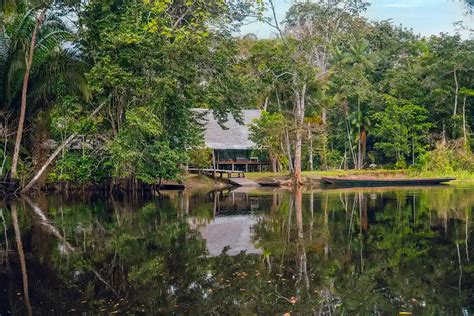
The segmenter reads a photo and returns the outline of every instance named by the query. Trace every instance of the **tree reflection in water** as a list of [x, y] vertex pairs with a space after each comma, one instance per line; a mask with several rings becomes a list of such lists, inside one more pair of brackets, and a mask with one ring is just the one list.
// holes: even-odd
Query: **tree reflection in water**
[[[449, 315], [474, 313], [474, 266], [471, 259], [472, 211], [474, 204], [474, 189], [438, 187], [427, 188], [308, 191], [265, 190], [253, 192], [212, 192], [204, 194], [191, 194], [187, 192], [171, 192], [158, 197], [141, 198], [79, 197], [49, 196], [34, 200], [13, 201], [2, 206], [3, 236], [1, 240], [2, 266], [0, 273], [0, 313], [27, 314], [31, 305], [31, 314], [60, 314], [69, 312], [153, 314], [312, 314], [316, 315], [363, 314], [392, 315], [404, 310], [419, 315]], [[208, 250], [209, 243], [217, 240], [205, 240], [203, 236], [221, 241], [221, 255]], [[203, 230], [215, 224], [223, 225], [219, 231], [210, 235], [202, 234]], [[239, 253], [232, 249], [248, 249]], [[17, 247], [10, 247], [14, 239]]]

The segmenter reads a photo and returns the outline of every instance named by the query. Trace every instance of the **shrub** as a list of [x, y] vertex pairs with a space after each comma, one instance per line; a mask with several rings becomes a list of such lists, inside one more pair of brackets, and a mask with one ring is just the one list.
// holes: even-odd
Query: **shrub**
[[190, 164], [191, 166], [196, 168], [201, 169], [209, 168], [212, 164], [212, 149], [206, 148], [197, 148], [199, 149], [194, 149], [188, 152], [189, 156]]
[[474, 171], [474, 156], [464, 145], [463, 140], [456, 140], [445, 143], [438, 143], [435, 149], [422, 155], [419, 159], [419, 165], [423, 171], [449, 172], [458, 171]]

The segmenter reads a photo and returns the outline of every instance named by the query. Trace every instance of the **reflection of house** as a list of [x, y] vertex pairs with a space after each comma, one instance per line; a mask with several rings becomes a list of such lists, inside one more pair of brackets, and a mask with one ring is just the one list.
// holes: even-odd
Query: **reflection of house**
[[243, 124], [239, 124], [233, 117], [229, 117], [228, 121], [221, 126], [210, 111], [203, 109], [195, 109], [196, 112], [204, 113], [205, 136], [205, 146], [213, 150], [213, 164], [215, 169], [237, 170], [246, 171], [260, 171], [268, 168], [269, 164], [267, 160], [260, 159], [253, 154], [253, 149], [255, 145], [249, 138], [249, 125], [255, 119], [259, 118], [261, 114], [261, 110], [242, 110], [242, 118]]
[[227, 254], [232, 256], [244, 251], [248, 254], [260, 254], [262, 251], [256, 248], [252, 240], [252, 228], [257, 222], [257, 218], [250, 215], [241, 215], [237, 216], [233, 216], [217, 217], [200, 230], [201, 233], [206, 242], [209, 253], [212, 256], [219, 256], [225, 248], [228, 248]]
[[262, 249], [257, 248], [254, 238], [254, 228], [258, 222], [263, 216], [264, 211], [274, 208], [273, 204], [278, 200], [276, 194], [265, 196], [253, 196], [249, 194], [237, 194], [233, 191], [229, 192], [210, 192], [205, 195], [187, 195], [186, 193], [180, 196], [187, 200], [179, 203], [180, 205], [190, 210], [182, 212], [187, 214], [187, 221], [191, 228], [198, 230], [206, 241], [206, 245], [210, 256], [219, 256], [225, 248], [228, 248], [227, 254], [232, 256], [244, 251], [248, 254], [262, 254]]

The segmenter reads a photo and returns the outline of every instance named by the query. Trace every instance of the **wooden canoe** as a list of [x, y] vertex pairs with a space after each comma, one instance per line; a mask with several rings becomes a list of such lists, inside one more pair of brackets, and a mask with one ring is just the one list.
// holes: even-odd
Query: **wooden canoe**
[[405, 179], [399, 178], [389, 179], [377, 178], [335, 177], [323, 177], [321, 180], [322, 184], [338, 186], [351, 187], [369, 187], [392, 186], [408, 186], [431, 185], [437, 185], [445, 183], [456, 180], [455, 178], [415, 178], [411, 179], [407, 178]]
[[158, 189], [161, 190], [183, 190], [186, 188], [185, 184], [169, 183], [164, 183], [160, 185], [162, 186], [158, 186]]
[[257, 182], [260, 186], [267, 187], [278, 187], [285, 186], [291, 184], [291, 180], [287, 180], [285, 181], [257, 181]]

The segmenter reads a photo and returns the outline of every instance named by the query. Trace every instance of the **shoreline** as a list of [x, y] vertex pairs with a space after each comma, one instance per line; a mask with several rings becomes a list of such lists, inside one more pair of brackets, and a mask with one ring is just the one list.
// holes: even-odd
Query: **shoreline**
[[[347, 176], [368, 176], [376, 178], [385, 179], [408, 178], [408, 179], [419, 178], [433, 178], [452, 177], [457, 179], [448, 185], [460, 186], [467, 185], [474, 185], [474, 173], [464, 171], [441, 173], [443, 172], [421, 172], [409, 170], [382, 170], [342, 170], [320, 171], [304, 171], [302, 175], [306, 186], [318, 185], [322, 177]], [[73, 192], [77, 193], [96, 192], [107, 192], [121, 194], [126, 194], [136, 192], [155, 192], [154, 186], [144, 186], [140, 188], [130, 189], [122, 189], [119, 184], [115, 189], [111, 189], [109, 183], [91, 184], [55, 183], [57, 184], [46, 184], [43, 187], [32, 192], [52, 193]], [[225, 179], [213, 179], [204, 175], [196, 174], [187, 174], [183, 179], [184, 190], [198, 192], [206, 192], [216, 190], [223, 190], [235, 187]], [[262, 180], [291, 180], [291, 175], [287, 172], [281, 172], [277, 173], [267, 172], [251, 172], [245, 173], [245, 177], [253, 181]], [[166, 191], [166, 189], [162, 189], [158, 191]], [[175, 182], [169, 181], [171, 184]]]

